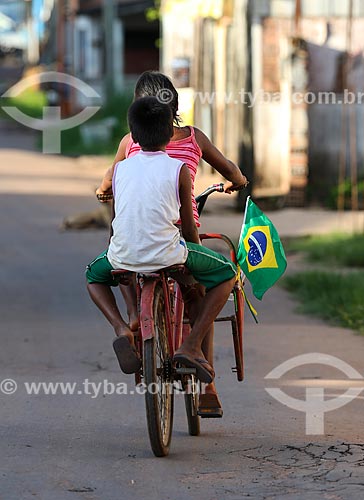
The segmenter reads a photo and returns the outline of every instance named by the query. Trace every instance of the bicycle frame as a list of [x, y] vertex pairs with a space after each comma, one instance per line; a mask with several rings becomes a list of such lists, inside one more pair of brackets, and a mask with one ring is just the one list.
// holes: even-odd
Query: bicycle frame
[[[168, 272], [162, 270], [158, 272], [138, 275], [137, 281], [138, 287], [138, 300], [140, 315], [140, 338], [141, 342], [151, 338], [155, 335], [154, 328], [154, 322], [152, 306], [155, 289], [158, 283], [162, 284], [163, 292], [165, 303], [165, 311], [170, 352], [173, 353], [178, 349], [188, 334], [187, 330], [189, 327], [184, 324], [184, 306], [181, 288], [176, 280], [171, 277]], [[236, 314], [228, 316], [221, 316], [216, 318], [215, 322], [231, 322], [236, 365], [232, 369], [237, 375], [238, 381], [243, 381], [244, 377], [243, 343], [242, 324], [239, 325]], [[225, 235], [217, 233], [205, 233], [200, 235], [200, 240], [216, 239], [224, 241], [229, 247], [231, 259], [236, 265], [237, 261], [235, 248], [230, 238]], [[234, 306], [236, 311], [239, 311], [241, 317], [240, 321], [243, 322], [244, 318], [243, 310], [244, 302], [241, 287], [238, 280], [234, 286]]]

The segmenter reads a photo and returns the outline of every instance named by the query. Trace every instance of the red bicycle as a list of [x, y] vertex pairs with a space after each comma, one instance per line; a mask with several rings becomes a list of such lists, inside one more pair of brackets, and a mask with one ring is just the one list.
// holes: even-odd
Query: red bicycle
[[[141, 370], [135, 375], [136, 384], [144, 383], [147, 422], [150, 441], [154, 454], [159, 457], [168, 455], [171, 440], [173, 421], [174, 393], [177, 388], [176, 382], [184, 392], [189, 434], [195, 436], [200, 434], [200, 418], [198, 414], [198, 392], [194, 369], [177, 366], [172, 362], [174, 354], [190, 331], [188, 319], [184, 315], [184, 303], [179, 282], [187, 270], [182, 264], [151, 273], [137, 273], [137, 299], [139, 315], [139, 328], [135, 340], [143, 361]], [[214, 321], [219, 322], [227, 321], [231, 322], [235, 359], [235, 366], [231, 368], [236, 373], [238, 381], [242, 381], [244, 376], [243, 355], [244, 301], [242, 289], [242, 280], [238, 277], [232, 291], [234, 302], [234, 308], [231, 315], [219, 317]], [[200, 240], [217, 239], [224, 241], [229, 247], [231, 260], [236, 263], [236, 253], [234, 245], [228, 237], [222, 234], [205, 233], [200, 235]], [[224, 184], [215, 184], [196, 197], [200, 214], [210, 193], [224, 191]], [[123, 270], [113, 270], [113, 274], [127, 280], [131, 272]]]

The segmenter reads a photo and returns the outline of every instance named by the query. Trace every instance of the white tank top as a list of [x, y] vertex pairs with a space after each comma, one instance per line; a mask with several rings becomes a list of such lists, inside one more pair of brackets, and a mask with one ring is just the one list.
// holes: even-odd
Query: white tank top
[[121, 268], [137, 272], [152, 272], [171, 265], [184, 263], [187, 259], [188, 251], [178, 229], [174, 224], [178, 221], [180, 216], [179, 185], [179, 175], [183, 162], [170, 158], [165, 152], [146, 152], [142, 151], [136, 155], [116, 164], [113, 179], [113, 188], [115, 207], [115, 217], [112, 223], [113, 233], [107, 255], [111, 265], [115, 269]]

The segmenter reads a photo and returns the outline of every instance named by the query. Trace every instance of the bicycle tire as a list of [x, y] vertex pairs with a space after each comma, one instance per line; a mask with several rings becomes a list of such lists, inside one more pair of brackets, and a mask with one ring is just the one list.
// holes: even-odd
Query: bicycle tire
[[200, 433], [200, 418], [197, 413], [198, 409], [198, 401], [199, 397], [197, 389], [197, 380], [193, 375], [186, 377], [184, 384], [184, 388], [185, 392], [184, 396], [188, 428], [189, 435], [194, 436], [198, 436]]
[[[154, 336], [144, 341], [143, 348], [143, 367], [144, 379], [147, 389], [145, 394], [146, 412], [148, 431], [152, 450], [156, 457], [161, 457], [168, 455], [171, 440], [173, 420], [173, 414], [174, 396], [172, 380], [172, 356], [169, 348], [166, 319], [164, 312], [165, 308], [165, 304], [162, 286], [157, 284], [154, 292], [153, 301], [153, 318]], [[158, 387], [158, 391], [154, 390]]]

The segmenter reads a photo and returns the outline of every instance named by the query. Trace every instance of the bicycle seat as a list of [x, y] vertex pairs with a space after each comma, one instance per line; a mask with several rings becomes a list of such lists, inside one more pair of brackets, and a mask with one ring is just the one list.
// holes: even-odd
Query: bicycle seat
[[[178, 264], [159, 269], [154, 272], [138, 272], [137, 274], [147, 279], [155, 278], [160, 277], [162, 273], [168, 277], [170, 277], [182, 285], [191, 286], [197, 283], [186, 267], [182, 264]], [[124, 285], [128, 285], [132, 276], [133, 272], [128, 270], [122, 269], [116, 269], [111, 271], [112, 276], [120, 278], [120, 284]]]
[[184, 273], [187, 272], [187, 269], [184, 264], [180, 264], [178, 265], [174, 265], [164, 268], [157, 272], [173, 273], [171, 272], [180, 272]]
[[128, 270], [122, 269], [114, 269], [116, 270], [112, 270], [111, 273], [113, 277], [118, 277], [119, 279], [119, 284], [125, 285], [129, 285], [131, 280], [132, 273], [133, 272]]
[[133, 272], [128, 270], [122, 269], [113, 269], [112, 271], [111, 269], [111, 274], [116, 276], [117, 275], [124, 275], [132, 273]]
[[162, 268], [153, 272], [139, 272], [138, 274], [148, 277], [153, 277], [161, 275], [163, 273], [168, 275], [173, 274], [177, 274], [181, 275], [187, 273], [187, 268], [182, 264], [176, 264], [178, 265], [167, 266], [169, 267]]

